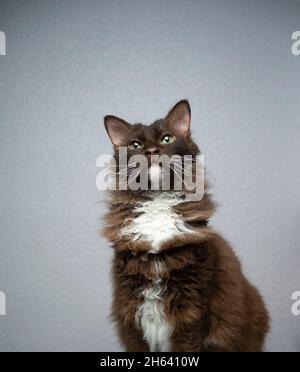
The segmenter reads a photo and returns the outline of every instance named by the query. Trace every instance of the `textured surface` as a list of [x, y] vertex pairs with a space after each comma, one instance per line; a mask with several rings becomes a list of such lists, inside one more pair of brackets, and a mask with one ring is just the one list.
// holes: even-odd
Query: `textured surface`
[[291, 315], [291, 293], [300, 289], [299, 220], [300, 216], [299, 177], [300, 145], [299, 113], [300, 101], [300, 58], [291, 55], [291, 34], [299, 28], [300, 1], [259, 0], [151, 1], [32, 1], [0, 0], [0, 29], [7, 34], [7, 55], [0, 57], [0, 288], [7, 295], [7, 317], [0, 317], [0, 350], [49, 350], [116, 351], [120, 349], [108, 317], [110, 298], [109, 267], [111, 252], [104, 240], [97, 237], [97, 229], [102, 223], [99, 218], [104, 209], [103, 196], [95, 187], [97, 155], [110, 151], [110, 144], [103, 127], [102, 117], [109, 113], [123, 116], [130, 121], [151, 121], [166, 113], [178, 99], [189, 98], [192, 108], [192, 129], [205, 155], [207, 167], [214, 186], [213, 191], [220, 206], [213, 223], [232, 243], [242, 260], [246, 274], [260, 289], [264, 295], [273, 319], [272, 330], [267, 343], [267, 350], [300, 351], [300, 318]]

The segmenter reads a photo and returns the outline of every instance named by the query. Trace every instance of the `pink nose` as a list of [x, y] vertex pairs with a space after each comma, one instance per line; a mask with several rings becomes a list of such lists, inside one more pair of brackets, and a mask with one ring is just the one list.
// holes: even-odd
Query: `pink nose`
[[148, 148], [146, 151], [146, 155], [155, 155], [159, 154], [159, 149], [156, 147], [150, 147], [152, 148]]

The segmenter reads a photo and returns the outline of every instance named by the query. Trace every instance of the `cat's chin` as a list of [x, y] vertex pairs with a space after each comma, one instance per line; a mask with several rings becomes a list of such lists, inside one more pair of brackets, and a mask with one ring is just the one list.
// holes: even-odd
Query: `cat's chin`
[[162, 177], [162, 169], [160, 165], [161, 164], [154, 164], [150, 166], [148, 171], [150, 184], [151, 184], [151, 188], [152, 190], [156, 190], [159, 189]]

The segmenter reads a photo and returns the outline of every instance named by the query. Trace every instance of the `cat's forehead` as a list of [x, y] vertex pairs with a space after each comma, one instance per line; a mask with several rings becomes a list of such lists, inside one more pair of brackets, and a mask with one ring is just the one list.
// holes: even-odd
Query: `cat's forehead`
[[133, 125], [133, 126], [134, 132], [133, 130], [134, 135], [147, 139], [155, 138], [161, 135], [164, 130], [165, 132], [165, 128], [166, 124], [165, 121], [162, 119], [156, 121], [149, 125], [139, 124], [141, 123]]

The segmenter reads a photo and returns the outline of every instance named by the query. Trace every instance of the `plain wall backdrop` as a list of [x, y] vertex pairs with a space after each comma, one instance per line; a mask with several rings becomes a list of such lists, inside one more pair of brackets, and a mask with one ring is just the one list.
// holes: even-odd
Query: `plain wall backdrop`
[[111, 152], [111, 145], [103, 127], [103, 116], [110, 113], [123, 117], [131, 122], [141, 121], [147, 124], [163, 116], [180, 98], [188, 98], [191, 104], [193, 133], [204, 154], [215, 198], [220, 208], [211, 222], [231, 243], [242, 261], [245, 273], [263, 294], [272, 317], [272, 327], [267, 344], [268, 351], [300, 351], [300, 317], [291, 315], [292, 293], [300, 288], [300, 196], [299, 164], [300, 160], [300, 58], [291, 53], [291, 34], [300, 28], [300, 0], [205, 0], [201, 1], [153, 0], [96, 1], [60, 0], [0, 0], [0, 30], [6, 33], [7, 56], [0, 56], [0, 290], [5, 292], [7, 300], [7, 316], [0, 316], [0, 351], [121, 351], [108, 315], [111, 301], [110, 275], [111, 247], [97, 233], [105, 207], [102, 193], [96, 189], [96, 159], [101, 154]]

